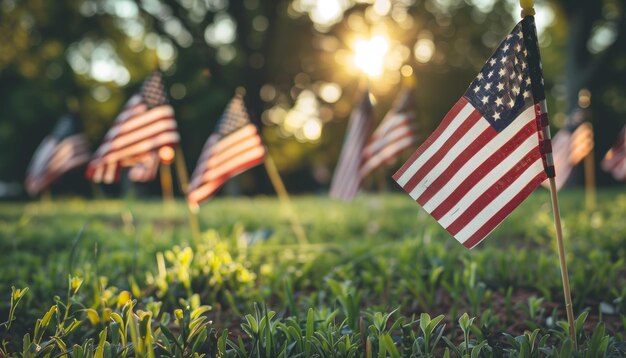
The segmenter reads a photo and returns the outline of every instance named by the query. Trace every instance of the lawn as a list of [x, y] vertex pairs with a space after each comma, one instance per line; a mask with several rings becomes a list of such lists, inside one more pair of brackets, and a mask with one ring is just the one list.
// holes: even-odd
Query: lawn
[[307, 243], [299, 242], [290, 225], [289, 214], [274, 197], [219, 198], [204, 205], [198, 213], [203, 234], [199, 243], [192, 240], [185, 205], [181, 202], [165, 205], [160, 201], [91, 201], [67, 199], [45, 203], [0, 203], [0, 320], [1, 354], [28, 356], [188, 356], [199, 355], [244, 357], [313, 356], [502, 356], [626, 356], [626, 194], [618, 190], [598, 192], [597, 209], [585, 210], [583, 192], [567, 191], [560, 195], [578, 342], [577, 347], [567, 336], [567, 324], [548, 192], [539, 189], [479, 246], [470, 251], [459, 244], [405, 194], [365, 195], [348, 204], [319, 197], [295, 197], [292, 204], [306, 233]]

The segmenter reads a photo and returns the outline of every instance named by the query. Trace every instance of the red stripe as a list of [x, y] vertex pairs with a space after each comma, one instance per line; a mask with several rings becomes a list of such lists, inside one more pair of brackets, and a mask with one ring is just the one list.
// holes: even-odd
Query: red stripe
[[499, 163], [503, 161], [508, 156], [522, 143], [530, 136], [535, 134], [536, 130], [533, 122], [529, 122], [506, 143], [501, 148], [496, 151], [467, 177], [438, 207], [430, 213], [436, 220], [440, 220], [442, 216], [446, 214], [458, 201], [462, 199], [469, 189], [473, 187]]
[[409, 194], [424, 178], [444, 157], [452, 148], [476, 123], [482, 117], [481, 113], [476, 110], [473, 110], [470, 115], [466, 118], [450, 137], [424, 164], [408, 181], [403, 188]]
[[498, 133], [493, 127], [490, 126], [482, 133], [464, 150], [460, 152], [458, 156], [452, 162], [428, 187], [417, 199], [416, 201], [422, 205], [428, 202], [454, 175], [464, 165], [485, 146], [485, 144], [492, 140]]
[[[114, 142], [118, 141], [124, 137], [130, 135], [134, 132], [138, 130], [145, 129], [150, 125], [152, 125], [157, 122], [162, 120], [167, 121], [171, 120], [174, 121], [174, 117], [162, 117], [155, 121], [151, 122], [147, 125], [142, 127], [135, 128], [134, 130], [121, 133], [117, 133], [115, 137], [109, 139], [102, 143], [102, 145], [109, 144], [113, 145]], [[167, 132], [176, 132], [176, 125], [175, 128], [165, 130], [155, 133], [131, 143], [127, 144], [123, 147], [110, 147], [108, 151], [101, 156], [105, 156], [110, 153], [114, 151], [122, 149], [132, 145], [147, 138], [150, 138], [161, 134]]]
[[504, 206], [494, 215], [478, 230], [462, 244], [470, 249], [477, 245], [481, 241], [520, 204], [548, 177], [544, 172], [540, 172], [536, 177], [532, 179], [530, 183], [519, 192]]
[[440, 124], [435, 130], [424, 142], [411, 156], [407, 162], [393, 175], [393, 179], [397, 181], [419, 156], [421, 156], [440, 136], [447, 128], [455, 117], [456, 117], [461, 110], [468, 102], [464, 97], [461, 97], [452, 108], [446, 115]]
[[[234, 153], [228, 157], [224, 158], [213, 166], [209, 166], [205, 169], [205, 173], [212, 171], [218, 171], [221, 167], [233, 162], [238, 161], [240, 157], [244, 157], [248, 153], [263, 147], [261, 143], [257, 143], [259, 144], [246, 148], [244, 148]], [[212, 157], [208, 159], [210, 160], [212, 158]]]
[[445, 229], [454, 236], [472, 220], [501, 193], [507, 188], [524, 173], [526, 169], [536, 161], [540, 160], [540, 154], [537, 148], [533, 147], [523, 158], [516, 163], [516, 165], [503, 175], [488, 188], [479, 198], [466, 208], [464, 213], [460, 215], [457, 219]]
[[[177, 133], [176, 129], [168, 129], [155, 133], [151, 134], [149, 137], [145, 137], [137, 140], [121, 147], [117, 147], [110, 150], [100, 158], [102, 161], [106, 161], [106, 158], [110, 156], [116, 152], [122, 151], [126, 149], [139, 144], [145, 141], [149, 141], [157, 137], [167, 133]], [[164, 146], [170, 145], [174, 145], [178, 144], [178, 141], [169, 141], [166, 143], [154, 143], [147, 149], [140, 152], [145, 152], [160, 148]], [[135, 156], [142, 153], [137, 153], [138, 154], [131, 154], [130, 157]]]

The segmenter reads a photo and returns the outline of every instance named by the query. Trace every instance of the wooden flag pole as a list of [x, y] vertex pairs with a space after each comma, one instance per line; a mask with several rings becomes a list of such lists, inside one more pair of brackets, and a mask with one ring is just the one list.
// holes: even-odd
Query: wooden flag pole
[[595, 166], [595, 162], [593, 150], [584, 158], [585, 191], [586, 205], [587, 210], [591, 211], [595, 209], [596, 199]]
[[197, 209], [191, 207], [188, 203], [186, 198], [189, 181], [185, 162], [184, 157], [181, 146], [177, 144], [175, 151], [175, 164], [181, 190], [185, 198], [185, 202], [187, 207], [188, 216], [193, 239], [196, 246], [201, 242], [201, 236], [199, 223], [197, 215]]
[[569, 326], [569, 332], [575, 347], [577, 347], [577, 341], [575, 333], [574, 318], [569, 279], [565, 255], [560, 213], [558, 201], [556, 185], [554, 177], [549, 178], [554, 221], [557, 238], [557, 242], [563, 288], [566, 306], [566, 310]]
[[298, 240], [299, 244], [308, 244], [305, 232], [302, 225], [294, 211], [290, 201], [288, 193], [272, 158], [266, 148], [266, 155], [264, 164], [269, 177], [282, 205], [288, 213], [292, 228]]
[[173, 202], [174, 195], [173, 190], [173, 183], [172, 185], [173, 180], [171, 170], [171, 166], [168, 164], [160, 164], [159, 169], [160, 177], [160, 181], [162, 189], [162, 194], [164, 203], [169, 204]]
[[[524, 35], [524, 41], [528, 52], [527, 59], [529, 63], [529, 71], [533, 96], [536, 104], [536, 114], [541, 115], [537, 110], [541, 105], [537, 102], [545, 101], [545, 91], [543, 85], [543, 80], [537, 36], [534, 20], [535, 13], [533, 0], [520, 0], [522, 23], [522, 28]], [[574, 318], [569, 279], [566, 262], [559, 207], [554, 173], [552, 173], [549, 178], [552, 205], [555, 229], [557, 236], [557, 242], [563, 288], [565, 301], [565, 305], [569, 327], [569, 332], [575, 348], [577, 346], [577, 341], [575, 331]], [[546, 134], [546, 140], [550, 138], [549, 129]], [[545, 121], [547, 126], [547, 111], [545, 111]], [[550, 160], [551, 153], [548, 157]]]

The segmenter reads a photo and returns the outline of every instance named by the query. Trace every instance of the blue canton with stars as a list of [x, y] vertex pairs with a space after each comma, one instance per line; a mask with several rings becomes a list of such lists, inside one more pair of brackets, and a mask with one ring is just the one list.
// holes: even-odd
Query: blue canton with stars
[[464, 96], [487, 120], [496, 131], [500, 132], [505, 128], [526, 109], [533, 105], [533, 100], [527, 58], [528, 53], [524, 45], [523, 35], [521, 23], [519, 23], [499, 46], [469, 87]]

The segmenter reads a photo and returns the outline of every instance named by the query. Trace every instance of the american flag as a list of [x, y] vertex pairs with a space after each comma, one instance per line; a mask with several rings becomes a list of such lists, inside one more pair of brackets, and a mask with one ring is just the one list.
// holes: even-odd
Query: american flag
[[362, 164], [360, 168], [359, 175], [362, 180], [373, 171], [382, 165], [393, 161], [398, 154], [415, 143], [417, 141], [414, 124], [415, 114], [411, 106], [413, 91], [408, 89], [403, 90], [396, 100], [391, 109], [383, 119], [370, 138], [363, 151], [362, 158]]
[[[116, 119], [112, 127], [107, 133], [103, 142], [94, 155], [87, 168], [86, 177], [95, 182], [113, 183], [119, 181], [121, 168], [134, 166], [141, 163], [149, 163], [147, 159], [153, 157], [161, 147], [177, 145], [180, 140], [174, 115], [174, 110], [168, 103], [167, 96], [163, 86], [161, 73], [157, 71], [147, 78], [144, 82], [140, 92], [132, 96]], [[152, 180], [156, 174], [156, 168], [151, 168], [146, 172], [155, 174], [149, 176], [136, 176], [144, 181]], [[151, 163], [158, 165], [158, 161]]]
[[626, 125], [618, 135], [618, 140], [610, 150], [606, 154], [601, 164], [602, 169], [612, 174], [616, 180], [625, 181], [626, 179]]
[[550, 146], [550, 137], [534, 19], [528, 15], [519, 23], [499, 46], [461, 98], [452, 108], [435, 131], [393, 176], [400, 186], [443, 226], [451, 235], [468, 248], [472, 248], [480, 242], [526, 198], [529, 194], [547, 178], [554, 175]]
[[210, 136], [205, 144], [190, 183], [187, 196], [188, 202], [195, 206], [212, 197], [217, 190], [229, 179], [250, 168], [260, 164], [264, 161], [265, 149], [256, 128], [250, 121], [242, 96], [238, 94], [232, 99], [218, 123], [217, 131]]
[[[562, 129], [556, 134], [552, 140], [552, 148], [554, 160], [554, 165], [556, 174], [555, 179], [556, 189], [560, 190], [568, 180], [573, 168], [577, 165], [588, 155], [592, 152], [594, 146], [593, 131], [592, 125], [588, 122], [582, 122], [573, 132], [566, 128]], [[544, 181], [543, 186], [548, 187], [548, 182]]]
[[372, 107], [369, 96], [369, 91], [365, 91], [359, 105], [353, 111], [349, 120], [347, 132], [343, 145], [339, 160], [332, 179], [330, 189], [330, 197], [347, 201], [353, 199], [356, 195], [359, 189], [361, 180], [359, 173], [361, 167], [363, 151], [371, 127], [372, 117]]
[[88, 143], [84, 135], [80, 132], [78, 122], [75, 116], [70, 113], [60, 118], [51, 134], [46, 137], [38, 147], [28, 167], [25, 185], [27, 191], [32, 197], [46, 189], [61, 176], [65, 173], [88, 162], [90, 155]]

